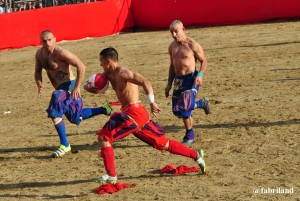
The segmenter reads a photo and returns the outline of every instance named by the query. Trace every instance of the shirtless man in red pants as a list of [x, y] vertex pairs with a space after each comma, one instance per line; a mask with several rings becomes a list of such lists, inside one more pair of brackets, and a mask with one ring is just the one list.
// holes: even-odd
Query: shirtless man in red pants
[[[125, 137], [130, 134], [134, 134], [138, 138], [158, 150], [165, 150], [171, 153], [191, 158], [197, 162], [202, 172], [205, 173], [206, 167], [204, 159], [204, 151], [201, 149], [196, 150], [187, 147], [179, 142], [167, 138], [162, 127], [158, 124], [151, 120], [149, 115], [146, 109], [139, 100], [139, 92], [138, 87], [142, 86], [147, 96], [148, 101], [151, 107], [151, 111], [154, 116], [161, 111], [155, 103], [153, 89], [149, 81], [140, 74], [132, 71], [125, 67], [119, 66], [118, 59], [118, 53], [113, 47], [103, 49], [100, 53], [99, 58], [100, 64], [103, 68], [106, 75], [111, 84], [113, 89], [116, 93], [117, 97], [121, 104], [121, 112], [117, 112], [113, 113], [108, 121], [101, 130], [97, 132], [100, 147], [106, 173], [105, 175], [94, 179], [95, 181], [103, 184], [108, 183], [117, 183], [117, 175], [114, 160], [114, 151], [112, 145], [114, 141]], [[93, 92], [92, 90], [86, 89], [88, 91]]]

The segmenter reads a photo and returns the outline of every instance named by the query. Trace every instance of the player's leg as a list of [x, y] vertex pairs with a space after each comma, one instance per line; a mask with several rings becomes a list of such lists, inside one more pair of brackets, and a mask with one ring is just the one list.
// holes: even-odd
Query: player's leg
[[105, 175], [95, 178], [93, 180], [102, 184], [107, 183], [117, 183], [117, 177], [115, 165], [114, 160], [114, 151], [111, 143], [116, 140], [123, 138], [132, 133], [137, 131], [138, 129], [137, 125], [125, 113], [121, 112], [116, 112], [112, 114], [109, 120], [100, 131], [96, 133], [98, 136], [98, 140], [100, 148], [101, 153], [100, 155], [103, 160], [106, 173]]
[[188, 117], [189, 118], [183, 117], [183, 119], [182, 117], [183, 121], [186, 131], [185, 135], [182, 142], [184, 144], [190, 144], [194, 142], [195, 142], [195, 133], [193, 129], [193, 120], [192, 116]]
[[168, 143], [165, 145], [164, 150], [166, 150], [173, 154], [180, 155], [194, 159], [198, 164], [203, 174], [206, 170], [206, 166], [204, 158], [204, 150], [200, 148], [200, 149], [197, 150], [189, 148], [182, 144], [174, 140], [169, 139]]
[[97, 115], [104, 114], [104, 115], [108, 115], [108, 116], [112, 114], [113, 112], [113, 111], [109, 103], [110, 102], [105, 102], [105, 103], [102, 107], [90, 108], [84, 108], [82, 109], [82, 113], [81, 115], [83, 120], [85, 120]]
[[174, 140], [168, 139], [167, 139], [163, 129], [160, 125], [152, 121], [150, 121], [137, 133], [135, 133], [135, 136], [139, 138], [141, 140], [158, 150], [164, 150], [168, 151], [173, 154], [180, 155], [190, 158], [196, 161], [201, 169], [202, 173], [206, 172], [205, 171], [204, 151], [202, 149], [196, 150], [188, 147]]
[[206, 115], [210, 114], [211, 112], [209, 104], [209, 99], [205, 97], [206, 98], [203, 98], [197, 101], [195, 101], [195, 110], [196, 108], [203, 109]]
[[103, 137], [100, 137], [99, 135], [98, 140], [101, 152], [101, 156], [103, 160], [104, 165], [106, 172], [106, 174], [105, 175], [92, 179], [95, 181], [102, 184], [109, 183], [113, 183], [114, 185], [117, 181], [117, 178], [115, 165], [114, 160], [114, 152], [113, 147], [112, 147], [110, 142]]
[[48, 117], [50, 117], [60, 138], [60, 144], [58, 148], [55, 152], [52, 153], [52, 157], [59, 157], [71, 151], [71, 148], [68, 142], [66, 135], [66, 127], [62, 117], [65, 109], [68, 108], [69, 98], [71, 98], [70, 93], [66, 91], [57, 90], [52, 93], [52, 96], [49, 105], [47, 109]]
[[60, 145], [57, 150], [52, 153], [52, 157], [56, 157], [54, 158], [60, 157], [66, 154], [66, 153], [71, 151], [71, 147], [67, 139], [66, 132], [66, 127], [64, 122], [62, 118], [56, 118], [52, 119], [53, 122], [56, 130], [59, 136], [60, 140]]
[[179, 98], [172, 98], [172, 110], [173, 114], [179, 118], [181, 118], [185, 127], [186, 131], [182, 142], [184, 144], [190, 144], [194, 142], [195, 140], [195, 134], [193, 128], [193, 120], [191, 115], [191, 111], [195, 108], [190, 108], [190, 106], [187, 106], [186, 101], [184, 101], [184, 97], [183, 96]]

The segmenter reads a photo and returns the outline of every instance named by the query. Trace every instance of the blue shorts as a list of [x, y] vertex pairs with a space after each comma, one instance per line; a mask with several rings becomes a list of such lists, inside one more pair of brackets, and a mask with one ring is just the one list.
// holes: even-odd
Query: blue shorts
[[60, 90], [71, 91], [73, 90], [75, 86], [76, 80], [69, 80], [69, 81], [61, 83], [56, 89], [56, 90]]
[[76, 100], [71, 96], [71, 92], [70, 91], [60, 90], [55, 90], [52, 94], [52, 96], [47, 110], [45, 111], [48, 113], [48, 117], [53, 118], [57, 118], [57, 117], [61, 118], [64, 114], [70, 122], [79, 125], [82, 119], [81, 116], [82, 111], [83, 107], [83, 102], [81, 97], [78, 97], [78, 100]]
[[181, 76], [176, 76], [174, 79], [174, 89], [172, 99], [172, 108], [173, 114], [179, 118], [189, 118], [192, 114], [192, 110], [194, 109], [195, 101], [196, 96], [199, 89], [199, 87], [196, 87], [194, 84], [195, 77], [197, 76], [197, 71]]

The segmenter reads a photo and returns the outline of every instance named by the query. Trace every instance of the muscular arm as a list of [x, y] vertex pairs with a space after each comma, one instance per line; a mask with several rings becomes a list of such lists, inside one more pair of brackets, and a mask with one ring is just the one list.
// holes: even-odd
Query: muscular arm
[[205, 57], [203, 48], [197, 43], [195, 43], [195, 44], [191, 46], [191, 47], [194, 52], [196, 58], [201, 64], [199, 71], [203, 73], [203, 75], [208, 67], [208, 63], [206, 57]]
[[[204, 75], [208, 67], [208, 63], [204, 53], [203, 47], [202, 49], [201, 45], [194, 41], [193, 40], [190, 44], [190, 46], [192, 50], [194, 53], [195, 57], [201, 64], [199, 71], [200, 72]], [[199, 76], [196, 76], [195, 81], [195, 85], [198, 86], [202, 86], [203, 82], [203, 78]]]
[[169, 69], [168, 82], [170, 79], [172, 82], [175, 76], [175, 69], [173, 64], [172, 53], [172, 49], [171, 47], [172, 43], [169, 47], [168, 51], [170, 58], [170, 64]]
[[38, 88], [38, 96], [40, 97], [42, 94], [42, 87], [43, 89], [42, 80], [42, 66], [40, 61], [38, 57], [39, 52], [37, 52], [35, 56], [35, 71], [34, 76], [36, 84]]
[[153, 94], [153, 89], [151, 83], [144, 77], [140, 74], [135, 72], [133, 72], [127, 69], [123, 69], [121, 73], [120, 74], [121, 76], [125, 81], [130, 82], [139, 86], [142, 86], [145, 92], [145, 94]]
[[172, 50], [171, 45], [173, 44], [171, 44], [168, 49], [168, 51], [170, 58], [170, 63], [168, 75], [168, 83], [165, 89], [165, 96], [168, 97], [169, 95], [169, 91], [171, 90], [173, 81], [175, 76], [175, 69], [173, 63], [172, 54]]
[[[144, 77], [140, 74], [135, 72], [133, 72], [127, 69], [124, 69], [120, 74], [121, 76], [125, 81], [130, 82], [139, 86], [142, 86], [147, 96], [148, 94], [152, 95], [154, 94], [152, 85], [151, 84], [149, 80]], [[156, 113], [158, 113], [162, 110], [156, 106], [158, 105], [154, 102], [150, 104], [151, 108], [151, 111], [154, 116], [157, 117]]]
[[75, 86], [71, 94], [76, 100], [80, 93], [80, 86], [83, 81], [84, 77], [85, 70], [86, 68], [85, 66], [77, 56], [70, 52], [66, 50], [62, 50], [61, 55], [60, 53], [61, 58], [71, 65], [77, 68], [77, 76]]

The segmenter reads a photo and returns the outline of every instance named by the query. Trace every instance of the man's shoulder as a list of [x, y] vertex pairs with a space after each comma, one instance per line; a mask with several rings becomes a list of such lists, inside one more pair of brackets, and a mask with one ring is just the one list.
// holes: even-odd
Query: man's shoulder
[[65, 52], [69, 52], [69, 51], [57, 45], [55, 47], [55, 53], [60, 54]]
[[117, 69], [119, 73], [127, 73], [132, 71], [127, 67], [123, 66], [119, 66]]
[[171, 42], [169, 46], [171, 48], [178, 43], [174, 40], [174, 41]]
[[53, 51], [53, 56], [57, 58], [58, 59], [60, 59], [65, 60], [68, 56], [69, 58], [75, 56], [75, 54], [70, 51], [59, 46], [56, 46], [55, 49], [54, 53]]
[[169, 46], [168, 50], [171, 55], [171, 52], [173, 49], [178, 47], [178, 43], [176, 41], [172, 41]]
[[42, 56], [43, 49], [41, 48], [39, 48], [36, 52], [35, 56], [37, 57], [35, 58], [41, 58]]
[[197, 44], [198, 42], [192, 38], [188, 37], [190, 38], [187, 38], [188, 45], [189, 44]]
[[37, 49], [36, 54], [40, 54], [42, 51], [42, 47], [41, 47]]
[[199, 48], [200, 44], [198, 42], [191, 38], [188, 38], [187, 43], [192, 50], [195, 51]]

